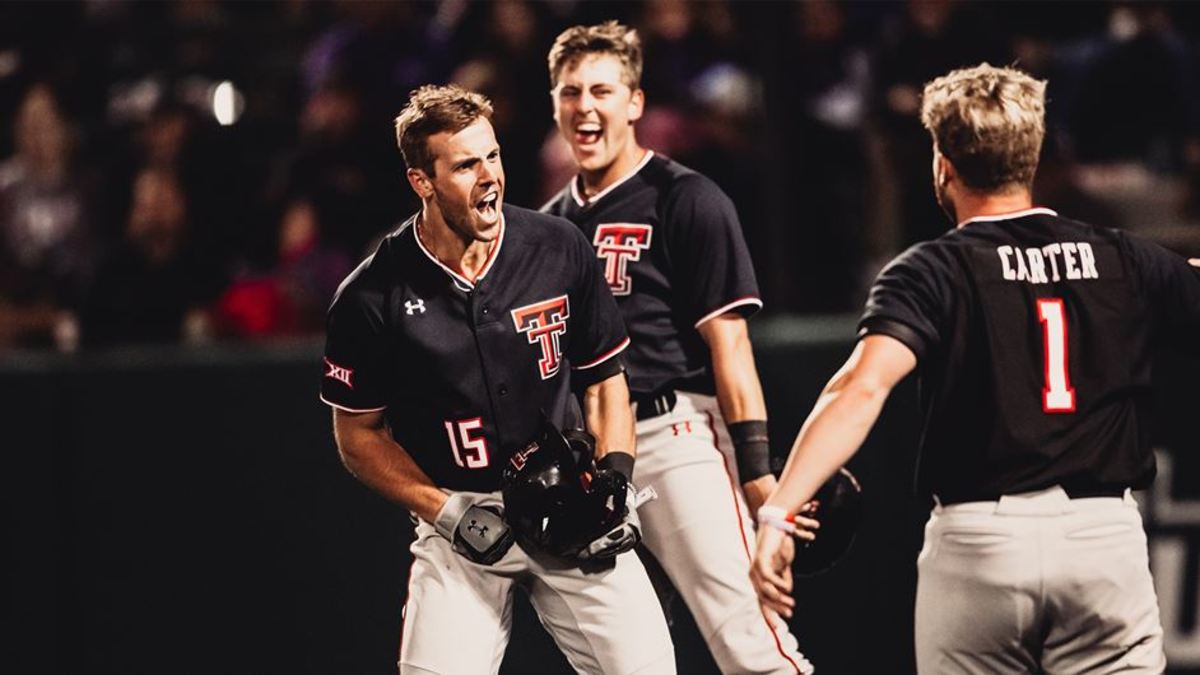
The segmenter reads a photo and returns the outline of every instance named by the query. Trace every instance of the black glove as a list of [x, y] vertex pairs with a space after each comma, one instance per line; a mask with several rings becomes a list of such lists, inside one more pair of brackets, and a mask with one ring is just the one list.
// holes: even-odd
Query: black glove
[[482, 506], [478, 503], [484, 496], [470, 493], [452, 493], [437, 515], [434, 525], [437, 532], [452, 543], [453, 550], [473, 562], [483, 565], [491, 565], [503, 558], [513, 543], [513, 533], [501, 517], [499, 508], [492, 506]]

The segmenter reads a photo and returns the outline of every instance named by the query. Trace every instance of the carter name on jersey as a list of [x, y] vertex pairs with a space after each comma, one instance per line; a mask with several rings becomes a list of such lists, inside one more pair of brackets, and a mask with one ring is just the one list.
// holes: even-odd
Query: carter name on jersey
[[997, 247], [996, 251], [1000, 260], [1002, 275], [1005, 280], [1016, 281], [1023, 281], [1034, 284], [1057, 282], [1064, 278], [1068, 280], [1099, 279], [1094, 252], [1090, 244], [1085, 242], [1056, 242], [1040, 247], [1021, 248], [1007, 245]]

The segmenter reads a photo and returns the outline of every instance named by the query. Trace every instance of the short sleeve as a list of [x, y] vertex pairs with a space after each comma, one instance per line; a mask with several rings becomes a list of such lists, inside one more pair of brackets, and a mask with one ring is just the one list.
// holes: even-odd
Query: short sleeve
[[373, 412], [385, 409], [389, 398], [382, 300], [380, 296], [357, 289], [352, 286], [338, 295], [328, 312], [323, 374], [320, 392], [321, 400], [334, 407], [351, 412]]
[[619, 360], [615, 357], [629, 345], [629, 339], [623, 319], [595, 256], [594, 249], [578, 228], [571, 226], [570, 254], [573, 258], [572, 266], [578, 273], [571, 301], [571, 337], [568, 349], [568, 357], [575, 371], [593, 371], [611, 374], [620, 369]]
[[697, 173], [678, 179], [664, 214], [667, 223], [673, 272], [672, 283], [686, 313], [686, 318], [696, 327], [717, 316], [732, 311], [748, 317], [762, 307], [753, 266], [733, 202], [711, 181]]
[[1177, 345], [1191, 353], [1200, 352], [1200, 271], [1181, 256], [1158, 245], [1126, 234], [1123, 238], [1134, 264], [1135, 272], [1142, 283], [1143, 300], [1154, 309], [1157, 326], [1166, 333], [1164, 337], [1173, 345]]
[[899, 256], [881, 271], [870, 290], [863, 316], [859, 323], [859, 335], [884, 334], [899, 340], [911, 349], [920, 361], [943, 343], [951, 305], [949, 288], [942, 265], [938, 264], [927, 245], [919, 244]]

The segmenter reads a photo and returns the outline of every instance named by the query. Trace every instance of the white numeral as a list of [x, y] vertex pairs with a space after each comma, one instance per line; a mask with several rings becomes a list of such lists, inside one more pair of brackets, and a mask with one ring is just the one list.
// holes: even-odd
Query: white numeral
[[487, 467], [490, 461], [485, 437], [472, 438], [469, 432], [482, 428], [482, 419], [477, 417], [472, 419], [453, 421], [445, 421], [444, 424], [455, 461], [458, 466], [473, 469]]
[[1040, 320], [1043, 326], [1045, 371], [1043, 397], [1043, 410], [1048, 413], [1075, 412], [1075, 391], [1071, 386], [1067, 367], [1068, 361], [1068, 352], [1067, 329], [1063, 301], [1058, 298], [1038, 299], [1037, 304]]

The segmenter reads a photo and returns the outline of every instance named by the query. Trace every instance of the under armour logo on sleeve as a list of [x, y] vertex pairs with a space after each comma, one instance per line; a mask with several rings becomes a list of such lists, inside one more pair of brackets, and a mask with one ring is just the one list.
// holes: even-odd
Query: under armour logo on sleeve
[[419, 313], [423, 314], [426, 310], [423, 299], [419, 298], [414, 302], [406, 300], [404, 304], [407, 315], [414, 315], [414, 313]]

